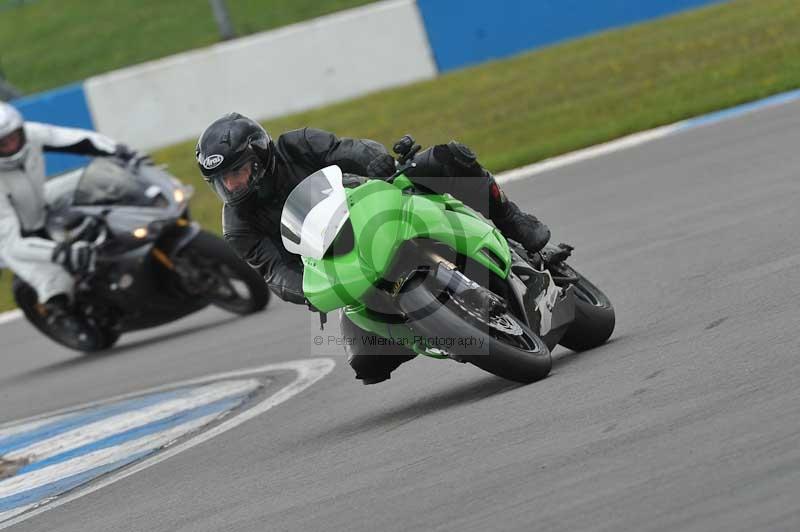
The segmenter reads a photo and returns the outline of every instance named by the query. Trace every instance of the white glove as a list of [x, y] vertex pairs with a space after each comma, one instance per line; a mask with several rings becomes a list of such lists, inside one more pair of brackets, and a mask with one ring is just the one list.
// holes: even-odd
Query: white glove
[[87, 242], [81, 241], [71, 242], [73, 243], [65, 242], [59, 243], [53, 252], [51, 260], [55, 263], [59, 264], [72, 275], [80, 275], [92, 272], [95, 268], [96, 256], [96, 251], [93, 245]]

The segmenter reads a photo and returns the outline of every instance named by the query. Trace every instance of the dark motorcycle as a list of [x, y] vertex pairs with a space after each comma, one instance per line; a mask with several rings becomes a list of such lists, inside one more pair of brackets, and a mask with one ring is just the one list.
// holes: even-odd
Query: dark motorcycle
[[112, 159], [96, 159], [80, 171], [79, 182], [55, 203], [68, 206], [49, 216], [47, 231], [54, 240], [64, 242], [85, 241], [93, 244], [97, 251], [95, 263], [88, 273], [76, 280], [74, 313], [71, 319], [58, 319], [39, 303], [32, 287], [16, 277], [13, 283], [14, 298], [26, 317], [37, 329], [56, 342], [74, 350], [92, 352], [108, 349], [116, 343], [122, 333], [168, 323], [212, 304], [236, 314], [245, 315], [262, 310], [268, 302], [269, 291], [258, 273], [241, 260], [222, 239], [203, 230], [189, 218], [188, 202], [193, 189], [182, 184], [162, 168], [138, 161], [127, 165]]

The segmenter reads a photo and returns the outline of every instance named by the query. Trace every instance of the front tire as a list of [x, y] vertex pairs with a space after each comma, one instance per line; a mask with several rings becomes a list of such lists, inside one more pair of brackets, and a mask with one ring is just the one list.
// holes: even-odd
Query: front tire
[[[179, 260], [185, 261], [188, 268], [194, 273], [199, 273], [203, 285], [209, 284], [210, 289], [203, 291], [202, 296], [206, 298], [214, 305], [235, 314], [246, 315], [263, 310], [269, 301], [269, 290], [260, 275], [244, 261], [238, 257], [230, 246], [220, 238], [205, 231], [200, 231], [195, 237], [179, 254]], [[198, 281], [194, 279], [186, 283], [193, 285]], [[194, 291], [194, 287], [186, 286], [190, 291]]]
[[550, 351], [542, 340], [518, 319], [508, 312], [500, 317], [514, 334], [502, 333], [484, 323], [479, 323], [478, 318], [449, 296], [443, 294], [443, 302], [435, 295], [438, 291], [426, 282], [422, 282], [398, 296], [398, 305], [411, 320], [410, 327], [415, 333], [427, 339], [454, 338], [482, 340], [479, 354], [475, 348], [456, 343], [447, 349], [457, 360], [470, 363], [492, 374], [513, 381], [528, 384], [542, 379], [548, 375], [552, 366]]

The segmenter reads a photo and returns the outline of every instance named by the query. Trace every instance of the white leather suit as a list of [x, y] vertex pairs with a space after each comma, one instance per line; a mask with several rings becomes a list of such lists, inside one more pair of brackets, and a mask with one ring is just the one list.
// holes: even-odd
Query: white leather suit
[[46, 222], [49, 202], [54, 196], [53, 191], [64, 189], [67, 180], [75, 181], [74, 174], [46, 182], [43, 151], [56, 151], [78, 153], [90, 155], [113, 155], [117, 149], [117, 143], [106, 137], [91, 131], [60, 127], [34, 122], [22, 123], [21, 118], [11, 106], [0, 102], [0, 135], [17, 125], [24, 128], [25, 146], [14, 155], [0, 158], [0, 261], [36, 290], [40, 302], [45, 302], [57, 294], [66, 294], [71, 297], [74, 283], [71, 275], [60, 265], [52, 262], [52, 254], [57, 244], [43, 235]]

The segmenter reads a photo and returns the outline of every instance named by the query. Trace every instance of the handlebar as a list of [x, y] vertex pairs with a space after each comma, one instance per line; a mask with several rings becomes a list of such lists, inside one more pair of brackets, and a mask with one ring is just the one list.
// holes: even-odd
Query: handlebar
[[394, 179], [403, 174], [409, 169], [417, 165], [413, 161], [414, 157], [421, 149], [421, 147], [410, 134], [405, 135], [393, 145], [393, 152], [399, 156], [397, 160], [399, 164], [394, 174], [385, 181], [392, 183]]
[[421, 149], [421, 145], [417, 144], [415, 140], [411, 135], [407, 134], [394, 144], [393, 149], [394, 152], [399, 155], [398, 161], [402, 166], [412, 159]]

